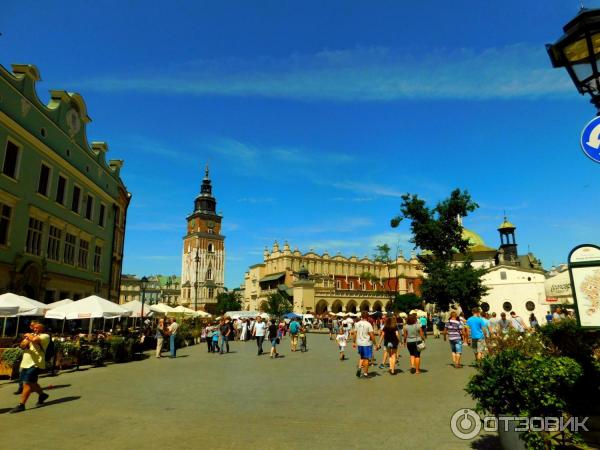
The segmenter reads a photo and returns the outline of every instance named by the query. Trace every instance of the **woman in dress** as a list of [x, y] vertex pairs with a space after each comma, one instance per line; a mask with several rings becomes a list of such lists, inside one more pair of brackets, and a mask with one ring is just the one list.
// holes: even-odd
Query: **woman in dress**
[[242, 329], [240, 336], [240, 340], [242, 341], [246, 341], [248, 338], [248, 324], [246, 319], [243, 319], [242, 321], [242, 325], [241, 329]]
[[384, 346], [384, 352], [388, 355], [389, 359], [390, 374], [395, 375], [396, 358], [398, 346], [400, 342], [400, 338], [395, 317], [388, 317], [385, 322], [382, 329], [378, 346], [381, 347], [383, 341]]

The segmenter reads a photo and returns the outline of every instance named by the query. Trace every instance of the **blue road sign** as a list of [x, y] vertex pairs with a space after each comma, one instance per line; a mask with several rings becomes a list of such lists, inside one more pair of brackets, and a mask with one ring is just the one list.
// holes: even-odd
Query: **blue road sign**
[[582, 148], [584, 152], [588, 157], [596, 162], [600, 163], [600, 117], [595, 117], [583, 129], [580, 142]]

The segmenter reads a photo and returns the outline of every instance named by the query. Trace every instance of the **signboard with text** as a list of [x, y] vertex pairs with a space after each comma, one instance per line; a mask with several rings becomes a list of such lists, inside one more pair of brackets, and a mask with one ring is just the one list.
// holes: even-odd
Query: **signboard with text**
[[585, 244], [574, 248], [570, 253], [568, 262], [572, 288], [576, 307], [578, 323], [583, 328], [596, 328], [600, 329], [600, 247], [592, 244]]

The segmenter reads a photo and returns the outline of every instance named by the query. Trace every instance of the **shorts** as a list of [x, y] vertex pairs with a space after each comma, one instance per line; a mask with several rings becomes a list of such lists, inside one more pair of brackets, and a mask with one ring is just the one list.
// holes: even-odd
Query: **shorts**
[[369, 359], [369, 361], [372, 357], [372, 346], [370, 345], [368, 346], [358, 346], [358, 352], [360, 356], [361, 359]]
[[448, 341], [450, 342], [451, 352], [454, 353], [462, 353], [462, 348], [463, 344], [462, 340], [451, 340], [453, 341]]
[[278, 338], [272, 338], [274, 339], [270, 339], [270, 342], [272, 347], [276, 347], [276, 346], [278, 343]]
[[339, 346], [339, 350], [340, 352], [344, 352], [346, 347], [347, 346]]
[[410, 356], [415, 357], [420, 357], [420, 352], [417, 347], [418, 343], [419, 342], [407, 342], [407, 348], [409, 352]]
[[32, 384], [37, 383], [40, 370], [38, 367], [34, 366], [33, 367], [21, 369], [19, 378], [22, 383], [28, 384]]
[[384, 342], [384, 348], [389, 350], [393, 349], [397, 349], [398, 347], [398, 343], [396, 342]]
[[472, 339], [471, 346], [473, 350], [477, 353], [483, 353], [485, 350], [485, 340], [483, 339]]

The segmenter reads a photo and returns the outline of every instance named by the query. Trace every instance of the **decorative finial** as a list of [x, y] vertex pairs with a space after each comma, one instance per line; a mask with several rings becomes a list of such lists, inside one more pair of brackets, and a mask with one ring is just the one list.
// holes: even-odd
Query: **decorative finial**
[[205, 171], [205, 178], [209, 178], [209, 168], [208, 164], [206, 164]]

